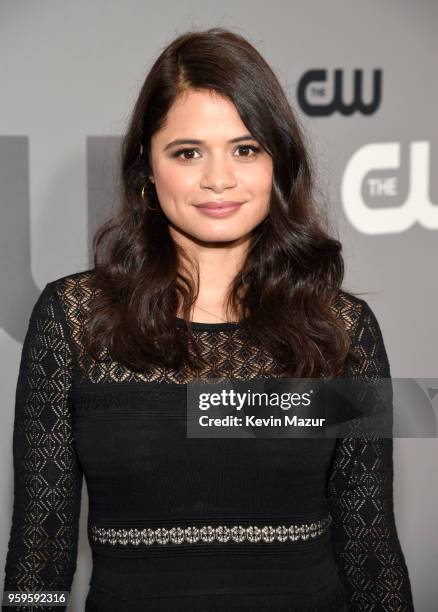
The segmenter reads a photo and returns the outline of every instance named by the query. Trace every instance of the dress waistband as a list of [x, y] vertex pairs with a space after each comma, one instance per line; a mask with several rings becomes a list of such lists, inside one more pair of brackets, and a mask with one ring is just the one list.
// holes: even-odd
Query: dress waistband
[[230, 525], [219, 525], [215, 526], [209, 525], [183, 527], [179, 526], [140, 529], [134, 528], [122, 528], [100, 527], [94, 524], [90, 528], [91, 539], [101, 544], [118, 545], [140, 545], [189, 544], [218, 542], [222, 543], [231, 542], [235, 543], [284, 542], [305, 541], [321, 535], [327, 530], [332, 521], [332, 517], [329, 513], [326, 517], [309, 523], [297, 523], [285, 525], [251, 525], [243, 526], [238, 524]]

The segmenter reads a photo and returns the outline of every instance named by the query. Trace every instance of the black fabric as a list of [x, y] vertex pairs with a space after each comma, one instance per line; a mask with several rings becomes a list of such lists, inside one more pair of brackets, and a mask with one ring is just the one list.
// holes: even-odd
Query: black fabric
[[[34, 306], [23, 347], [16, 392], [14, 434], [14, 510], [5, 571], [5, 591], [70, 590], [77, 562], [77, 543], [82, 481], [85, 476], [89, 498], [88, 529], [94, 564], [85, 609], [89, 612], [136, 612], [140, 610], [308, 611], [367, 611], [403, 612], [413, 610], [410, 580], [394, 521], [392, 438], [287, 439], [195, 439], [186, 437], [186, 384], [191, 378], [191, 372], [156, 369], [139, 374], [112, 360], [108, 352], [101, 363], [95, 363], [84, 349], [83, 332], [91, 293], [88, 283], [92, 269], [48, 282]], [[292, 542], [191, 542], [148, 545], [100, 542], [92, 537], [92, 528], [139, 529], [196, 525], [274, 525], [315, 521], [329, 514], [333, 517], [330, 529], [312, 540]], [[201, 375], [245, 380], [275, 376], [278, 368], [274, 358], [252, 345], [237, 323], [211, 324], [194, 323], [192, 329], [209, 365]], [[335, 308], [351, 332], [352, 343], [362, 354], [360, 365], [347, 364], [346, 376], [371, 378], [390, 377], [389, 365], [379, 325], [366, 301], [341, 291]], [[23, 605], [15, 610], [41, 609]]]

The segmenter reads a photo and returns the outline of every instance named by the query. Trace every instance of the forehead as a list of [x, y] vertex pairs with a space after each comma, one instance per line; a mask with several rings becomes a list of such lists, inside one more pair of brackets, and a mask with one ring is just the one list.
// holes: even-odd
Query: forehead
[[247, 130], [231, 100], [212, 91], [203, 91], [187, 90], [177, 98], [169, 110], [164, 127], [153, 136], [157, 140], [166, 139], [170, 136], [175, 137], [189, 137], [203, 139], [219, 139], [224, 138], [228, 139], [233, 136], [237, 136]]

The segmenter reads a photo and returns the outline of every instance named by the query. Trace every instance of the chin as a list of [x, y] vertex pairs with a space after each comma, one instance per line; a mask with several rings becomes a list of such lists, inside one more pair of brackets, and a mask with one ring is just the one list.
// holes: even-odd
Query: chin
[[245, 232], [231, 231], [225, 232], [207, 232], [203, 231], [192, 235], [198, 240], [206, 243], [219, 242], [230, 242], [235, 241], [241, 239], [249, 233]]
[[246, 223], [239, 220], [230, 218], [226, 220], [212, 220], [206, 219], [205, 222], [199, 223], [199, 221], [192, 223], [187, 222], [178, 224], [172, 223], [173, 231], [183, 234], [187, 238], [205, 243], [222, 243], [232, 242], [246, 238], [249, 238], [255, 226], [254, 220]]

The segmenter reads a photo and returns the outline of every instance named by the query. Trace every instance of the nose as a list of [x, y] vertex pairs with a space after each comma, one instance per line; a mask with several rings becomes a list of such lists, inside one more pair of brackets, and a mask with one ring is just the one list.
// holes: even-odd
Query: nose
[[212, 157], [205, 165], [203, 171], [201, 182], [201, 188], [208, 188], [218, 192], [236, 185], [236, 178], [233, 170], [231, 166], [231, 163], [219, 156], [220, 157]]

